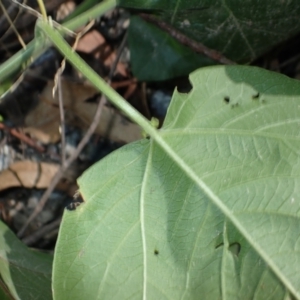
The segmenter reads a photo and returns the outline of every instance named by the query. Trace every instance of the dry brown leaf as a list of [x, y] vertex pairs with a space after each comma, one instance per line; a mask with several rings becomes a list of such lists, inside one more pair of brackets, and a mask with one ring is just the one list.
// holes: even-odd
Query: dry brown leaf
[[26, 160], [13, 163], [9, 168], [0, 173], [0, 191], [10, 188], [14, 187], [37, 188], [41, 189], [43, 188], [47, 188], [60, 166], [56, 164], [46, 163], [39, 163], [32, 161]]
[[41, 101], [34, 110], [27, 115], [25, 119], [25, 125], [24, 132], [30, 134], [31, 136], [45, 144], [58, 142], [60, 139], [60, 134], [59, 130], [60, 122], [60, 116], [58, 108]]
[[81, 51], [87, 53], [91, 53], [93, 52], [101, 46], [105, 44], [105, 40], [103, 36], [96, 30], [91, 30], [93, 31], [90, 31], [81, 38], [78, 43], [76, 49], [76, 51]]
[[[25, 132], [29, 133], [44, 143], [54, 142], [58, 141], [60, 135], [59, 130], [60, 123], [59, 110], [59, 100], [57, 94], [53, 98], [52, 93], [54, 82], [50, 80], [46, 87], [43, 91], [40, 96], [41, 101], [38, 106], [27, 115], [25, 122], [26, 125]], [[83, 126], [85, 130], [92, 122], [97, 107], [97, 103], [89, 102], [85, 101], [99, 93], [93, 86], [76, 82], [72, 82], [66, 79], [62, 79], [61, 83], [62, 89], [62, 96], [67, 122], [77, 126]], [[104, 107], [99, 123], [96, 130], [96, 133], [113, 141], [128, 143], [142, 138], [142, 132], [139, 126], [130, 122], [113, 108]]]
[[[61, 78], [61, 87], [63, 104], [65, 109], [72, 108], [78, 102], [82, 102], [90, 98], [99, 93], [99, 91], [94, 87], [90, 85], [78, 82], [73, 82], [70, 80]], [[53, 97], [53, 92], [52, 94], [54, 83], [53, 81], [49, 81], [47, 85], [44, 89], [40, 96], [42, 100], [58, 107], [59, 103], [59, 97], [57, 92], [55, 93], [55, 97]]]
[[[50, 80], [39, 97], [40, 101], [36, 108], [31, 111], [26, 117], [25, 122], [25, 127], [24, 131], [45, 144], [58, 142], [60, 138], [60, 134], [59, 130], [60, 124], [59, 101], [58, 94], [57, 92], [53, 98], [52, 93], [54, 82]], [[72, 106], [78, 101], [83, 101], [93, 96], [99, 92], [92, 86], [80, 83], [76, 83], [66, 80], [62, 80], [62, 97], [65, 110], [68, 112], [72, 111]]]
[[[103, 109], [100, 120], [99, 124], [97, 125], [96, 132], [100, 135], [114, 141], [119, 142], [127, 143], [135, 141], [142, 138], [142, 131], [140, 127], [133, 123], [129, 121], [123, 116], [116, 111], [115, 109], [107, 107], [103, 107]], [[97, 107], [96, 103], [79, 102], [74, 109], [75, 114], [77, 115], [80, 120], [82, 120], [86, 127], [90, 124], [93, 119]]]

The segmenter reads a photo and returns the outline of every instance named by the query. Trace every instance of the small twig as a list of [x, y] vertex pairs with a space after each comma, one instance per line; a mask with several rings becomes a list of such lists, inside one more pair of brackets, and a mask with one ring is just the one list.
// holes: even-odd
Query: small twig
[[[52, 92], [54, 97], [56, 92], [58, 91], [59, 108], [60, 116], [60, 124], [61, 144], [61, 159], [62, 165], [65, 165], [66, 156], [65, 153], [65, 145], [66, 147], [65, 138], [65, 118], [63, 100], [62, 94], [61, 77], [66, 65], [66, 59], [64, 58], [61, 63], [61, 65], [58, 69], [55, 75], [54, 80], [54, 86]], [[88, 25], [83, 28], [76, 36], [76, 37], [75, 41], [72, 46], [73, 51], [75, 51], [75, 47], [76, 48], [80, 38], [93, 26], [94, 22], [93, 19]]]
[[100, 119], [101, 113], [104, 105], [104, 101], [105, 96], [102, 95], [100, 100], [93, 120], [88, 130], [80, 142], [76, 149], [71, 155], [59, 169], [52, 180], [49, 186], [42, 196], [40, 200], [38, 205], [30, 216], [17, 235], [20, 237], [22, 237], [29, 224], [35, 219], [37, 215], [41, 212], [49, 197], [55, 188], [57, 184], [62, 177], [64, 173], [75, 159], [76, 159], [84, 147], [87, 143], [94, 132]]
[[141, 86], [141, 103], [144, 111], [144, 115], [150, 120], [151, 119], [151, 115], [147, 101], [147, 95], [146, 82], [143, 82]]
[[300, 53], [290, 58], [284, 62], [279, 65], [280, 68], [286, 67], [288, 65], [293, 63], [299, 59], [300, 57]]
[[[107, 81], [108, 84], [111, 84], [111, 81], [113, 77], [114, 73], [116, 69], [122, 53], [126, 44], [128, 34], [126, 32], [123, 38], [117, 53], [116, 58], [110, 70]], [[108, 124], [107, 129], [104, 135], [104, 138], [108, 138], [108, 137], [110, 134], [112, 127], [111, 125], [114, 123], [116, 115], [115, 115], [113, 116], [112, 116]]]
[[25, 48], [26, 50], [26, 45], [22, 37], [19, 33], [13, 22], [10, 17], [6, 9], [2, 3], [2, 1], [0, 1], [0, 6], [3, 13], [6, 18], [12, 29], [15, 33], [20, 43], [24, 50]]
[[129, 85], [134, 84], [132, 83], [136, 83], [139, 81], [135, 78], [131, 78], [133, 79], [127, 79], [122, 81], [114, 82], [111, 83], [111, 87], [115, 89], [126, 87]]
[[65, 68], [66, 63], [65, 59], [63, 59], [60, 66], [57, 71], [54, 77], [54, 85], [52, 90], [53, 98], [55, 97], [55, 93], [58, 92], [59, 109], [60, 117], [60, 125], [61, 145], [61, 163], [64, 167], [66, 158], [65, 149], [66, 144], [65, 141], [65, 118], [63, 101], [62, 90], [61, 80], [61, 76]]
[[129, 84], [125, 92], [124, 93], [123, 98], [128, 100], [133, 94], [137, 88], [138, 84], [136, 83], [132, 83], [130, 86]]
[[[65, 165], [66, 157], [65, 151], [66, 146], [65, 137], [65, 117], [63, 99], [62, 93], [61, 76], [58, 76], [57, 78], [58, 90], [59, 109], [60, 115], [60, 125], [61, 145], [61, 162], [63, 166]], [[65, 65], [65, 60], [63, 60], [62, 65], [62, 69], [64, 69]]]
[[[43, 15], [36, 10], [29, 6], [24, 3], [21, 3], [16, 0], [11, 0], [14, 4], [19, 6], [23, 8], [29, 13], [33, 15], [38, 19], [42, 19], [43, 17]], [[66, 28], [66, 27], [51, 19], [51, 22], [54, 27], [58, 29], [63, 31], [64, 32], [68, 35], [74, 37], [76, 37], [76, 34], [72, 31]]]
[[109, 85], [113, 76], [122, 53], [126, 44], [128, 35], [128, 34], [127, 30], [124, 36], [117, 52], [117, 55], [115, 60], [110, 70], [108, 78], [109, 78]]
[[187, 46], [193, 50], [198, 53], [204, 54], [205, 55], [213, 60], [223, 64], [228, 65], [237, 64], [224, 56], [224, 55], [217, 51], [213, 49], [211, 49], [207, 47], [201, 43], [194, 40], [188, 37], [167, 23], [152, 16], [141, 12], [140, 16], [147, 21], [148, 21], [154, 24], [159, 27], [182, 44]]
[[40, 18], [42, 15], [37, 11], [31, 7], [25, 4], [26, 3], [21, 3], [16, 0], [11, 0], [13, 3], [21, 7], [31, 14], [38, 18]]
[[57, 219], [51, 223], [44, 226], [30, 235], [26, 237], [22, 240], [24, 244], [29, 245], [31, 245], [35, 243], [49, 232], [56, 228], [58, 228], [61, 222], [61, 218], [59, 218]]
[[19, 132], [15, 129], [14, 128], [10, 128], [6, 126], [2, 123], [0, 123], [0, 129], [6, 130], [12, 135], [19, 139], [30, 146], [34, 148], [40, 152], [45, 152], [45, 148], [35, 143], [34, 141], [24, 134]]
[[[48, 200], [49, 197], [55, 188], [57, 184], [62, 177], [64, 173], [75, 159], [76, 159], [84, 147], [90, 139], [92, 135], [96, 129], [99, 122], [102, 111], [106, 101], [105, 95], [102, 95], [97, 107], [97, 109], [93, 120], [89, 128], [84, 136], [78, 145], [76, 149], [71, 155], [65, 162], [65, 164], [60, 167], [57, 173], [56, 173], [49, 186], [42, 196], [40, 200], [38, 205], [18, 233], [18, 237], [22, 237], [29, 224], [30, 224], [42, 210]], [[115, 69], [119, 60], [121, 55], [120, 50], [113, 65]], [[113, 75], [115, 70], [112, 69], [109, 76]], [[107, 81], [110, 83], [112, 78], [110, 76]], [[124, 49], [125, 41], [122, 49]]]

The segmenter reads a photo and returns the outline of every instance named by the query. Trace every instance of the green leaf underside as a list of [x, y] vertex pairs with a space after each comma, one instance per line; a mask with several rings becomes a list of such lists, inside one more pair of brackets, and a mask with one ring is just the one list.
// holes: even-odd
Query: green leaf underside
[[[139, 0], [120, 0], [119, 4], [127, 8], [148, 10], [159, 19], [163, 20], [188, 37], [210, 48], [218, 51], [228, 58], [238, 63], [248, 63], [266, 52], [279, 43], [299, 33], [300, 29], [298, 18], [300, 11], [300, 4], [298, 0], [284, 1], [267, 1], [251, 0], [238, 4], [233, 0], [192, 0], [188, 1], [172, 0], [149, 1]], [[160, 80], [175, 77], [174, 69], [180, 69], [163, 60], [167, 54], [174, 60], [181, 54], [181, 61], [186, 60], [181, 72], [190, 72], [187, 67], [194, 65], [194, 70], [211, 62], [202, 55], [191, 54], [189, 58], [188, 50], [172, 39], [159, 29], [154, 30], [151, 25], [146, 26], [143, 22], [133, 18], [129, 31], [129, 37], [134, 73], [138, 78], [149, 80]], [[159, 68], [163, 69], [162, 74], [155, 71]], [[168, 49], [166, 54], [163, 49]], [[143, 68], [149, 64], [149, 68]]]
[[144, 140], [123, 147], [91, 168], [79, 179], [80, 191], [85, 201], [75, 212], [67, 212], [64, 217], [55, 254], [53, 285], [56, 299], [67, 297], [77, 299], [91, 297], [95, 299], [142, 299], [182, 299], [206, 299], [288, 299], [287, 288], [300, 299], [299, 212], [300, 205], [299, 190], [299, 136], [300, 86], [298, 82], [268, 71], [247, 67], [210, 67], [194, 72], [190, 77], [193, 88], [189, 94], [174, 93], [164, 126], [160, 134], [179, 156], [222, 201], [231, 213], [227, 218], [205, 193], [151, 140]]
[[133, 73], [139, 80], [154, 81], [159, 81], [182, 76], [185, 76], [196, 69], [197, 67], [211, 65], [215, 62], [202, 55], [198, 54], [186, 46], [182, 45], [166, 32], [136, 16], [132, 16], [130, 19], [129, 33], [128, 38], [132, 60], [131, 64]]
[[15, 299], [27, 300], [35, 299], [39, 299], [43, 300], [52, 299], [51, 284], [52, 255], [50, 255], [31, 250], [24, 245], [7, 227], [4, 223], [0, 222], [0, 242], [1, 246], [0, 253], [0, 274], [5, 284]]

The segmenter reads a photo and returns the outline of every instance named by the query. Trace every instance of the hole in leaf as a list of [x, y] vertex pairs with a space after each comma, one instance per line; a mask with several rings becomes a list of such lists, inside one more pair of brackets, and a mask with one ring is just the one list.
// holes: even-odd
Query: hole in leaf
[[241, 245], [237, 242], [230, 244], [229, 247], [229, 251], [233, 254], [237, 256], [239, 256], [239, 254], [241, 250]]
[[156, 248], [154, 251], [154, 255], [158, 256], [157, 255], [159, 254], [159, 252]]
[[253, 101], [254, 100], [257, 100], [259, 98], [260, 94], [258, 93], [252, 96]]
[[228, 104], [230, 101], [230, 99], [227, 95], [225, 98], [224, 96], [224, 101]]
[[177, 80], [179, 81], [177, 83], [176, 81], [176, 86], [179, 93], [190, 93], [193, 88], [193, 87], [188, 79], [182, 78], [181, 78]]

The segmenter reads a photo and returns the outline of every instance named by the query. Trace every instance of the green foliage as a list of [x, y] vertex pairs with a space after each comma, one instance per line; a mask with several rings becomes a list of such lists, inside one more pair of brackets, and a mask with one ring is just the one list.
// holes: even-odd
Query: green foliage
[[[193, 88], [189, 95], [175, 92], [164, 126], [158, 133], [196, 175], [196, 180], [184, 172], [179, 161], [171, 157], [152, 140], [143, 140], [124, 147], [93, 166], [79, 179], [80, 191], [85, 201], [76, 211], [65, 213], [55, 253], [53, 281], [55, 299], [63, 299], [68, 296], [73, 299], [93, 298], [98, 299], [200, 299], [239, 299], [285, 299], [288, 289], [299, 297], [300, 268], [299, 259], [299, 166], [299, 123], [300, 87], [298, 82], [264, 70], [248, 67], [210, 67], [195, 72], [190, 77]], [[203, 180], [206, 190], [199, 184]]]
[[[28, 61], [36, 58], [40, 56], [50, 45], [49, 41], [44, 38], [40, 38], [39, 36], [34, 38], [31, 42], [26, 45], [26, 49], [23, 49], [18, 52], [0, 66], [0, 84], [2, 84], [6, 79], [11, 77], [14, 74], [21, 69], [21, 66], [28, 63]], [[91, 8], [89, 7], [93, 4], [93, 0], [86, 0], [84, 6], [87, 10], [81, 13], [83, 4], [75, 10], [72, 14], [74, 17], [68, 20], [61, 25], [70, 30], [74, 30], [80, 27], [85, 24], [92, 19], [102, 15], [107, 11], [115, 7], [115, 0], [110, 0], [104, 1], [95, 6]]]
[[186, 46], [180, 44], [166, 32], [136, 16], [132, 16], [130, 20], [130, 24], [128, 32], [128, 42], [130, 47], [132, 59], [132, 69], [135, 76], [141, 80], [154, 81], [167, 79], [186, 75], [193, 71], [198, 66], [205, 66], [215, 64], [212, 60], [206, 57], [203, 57]]
[[[187, 1], [173, 0], [148, 1], [142, 0], [119, 0], [119, 5], [130, 8], [148, 10], [154, 14], [158, 20], [163, 20], [170, 24], [176, 29], [190, 38], [210, 48], [218, 51], [233, 61], [240, 63], [247, 63], [254, 60], [277, 44], [300, 32], [300, 25], [298, 18], [300, 11], [300, 4], [299, 0], [283, 1], [265, 1], [255, 0], [239, 2], [232, 0], [225, 1], [215, 0], [191, 0]], [[132, 56], [133, 70], [135, 76], [142, 80], [163, 80], [181, 75], [186, 75], [193, 70], [211, 64], [206, 56], [192, 54], [184, 63], [181, 71], [173, 64], [177, 61], [182, 64], [182, 57], [188, 57], [190, 50], [186, 48], [171, 38], [163, 31], [139, 20], [133, 18], [129, 30], [129, 38]], [[162, 72], [156, 71], [163, 68]], [[167, 55], [170, 59], [166, 61]]]
[[1, 221], [0, 224], [0, 258], [1, 256], [0, 267], [1, 282], [0, 287], [1, 290], [0, 295], [2, 300], [6, 293], [8, 299], [10, 299], [6, 291], [8, 288], [13, 298], [24, 300], [39, 299], [43, 300], [52, 299], [51, 282], [52, 256], [28, 249]]
[[[189, 94], [181, 94], [175, 91], [163, 128], [158, 131], [114, 91], [73, 52], [57, 31], [44, 21], [39, 21], [38, 25], [41, 30], [40, 41], [32, 43], [41, 50], [47, 36], [66, 57], [75, 66], [119, 108], [142, 127], [150, 138], [123, 147], [90, 168], [78, 181], [84, 202], [74, 211], [66, 211], [61, 226], [53, 263], [52, 288], [54, 299], [197, 299], [300, 299], [300, 272], [299, 245], [300, 212], [299, 187], [300, 151], [299, 126], [300, 82], [258, 68], [237, 66], [203, 68], [192, 73], [190, 77], [193, 88]], [[300, 11], [296, 1], [277, 2], [247, 1], [238, 7], [234, 1], [201, 1], [128, 1], [120, 3], [129, 7], [151, 9], [161, 18], [168, 20], [178, 28], [187, 17], [191, 26], [181, 28], [183, 32], [238, 61], [251, 60], [279, 41], [300, 30], [294, 22]], [[28, 249], [0, 222], [1, 255], [0, 272], [0, 297], [22, 299], [51, 299], [50, 281], [52, 257]], [[137, 62], [133, 56], [134, 70], [146, 78], [154, 75], [148, 69], [159, 70], [155, 64], [160, 60], [160, 68], [167, 67], [156, 75], [156, 79], [182, 75], [201, 64], [207, 64], [198, 56], [189, 54], [190, 63], [181, 57], [188, 50], [158, 30], [134, 17], [131, 25], [129, 39], [133, 54], [138, 44], [132, 37], [144, 32], [146, 38], [141, 40], [140, 47], [148, 55], [144, 60], [143, 70], [139, 70], [138, 65], [143, 62], [143, 56]], [[147, 49], [146, 39], [164, 45], [165, 53], [159, 49], [157, 61], [149, 60], [152, 49]], [[98, 7], [99, 11], [113, 7], [115, 0], [108, 0]], [[88, 17], [85, 13], [76, 18], [77, 25]], [[5, 77], [11, 63], [4, 66]], [[167, 56], [173, 64], [171, 69]], [[255, 23], [250, 17], [255, 14]]]

